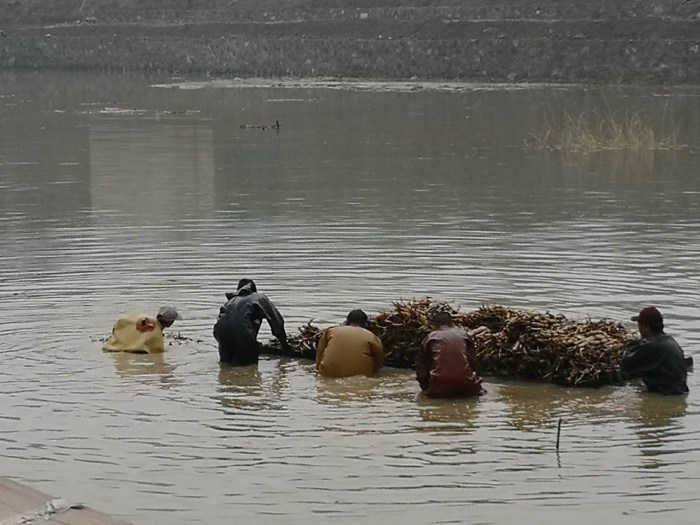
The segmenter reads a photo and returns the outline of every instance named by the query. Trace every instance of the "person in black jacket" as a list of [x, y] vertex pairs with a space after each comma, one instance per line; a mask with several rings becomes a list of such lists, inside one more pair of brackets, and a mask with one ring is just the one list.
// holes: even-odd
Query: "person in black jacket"
[[220, 362], [238, 366], [253, 364], [257, 364], [260, 352], [260, 345], [256, 339], [263, 319], [267, 320], [273, 334], [280, 342], [283, 349], [288, 347], [283, 318], [271, 301], [263, 294], [258, 292], [254, 282], [250, 279], [240, 279], [236, 293], [226, 293], [227, 302], [221, 307], [218, 319], [213, 330], [214, 336], [218, 343]]
[[655, 307], [644, 307], [639, 314], [630, 319], [637, 322], [639, 331], [642, 337], [641, 341], [630, 342], [626, 345], [621, 363], [621, 370], [623, 377], [630, 378], [640, 377], [649, 391], [656, 392], [666, 395], [680, 395], [688, 393], [687, 380], [687, 366], [683, 351], [676, 341], [664, 332], [663, 316]]

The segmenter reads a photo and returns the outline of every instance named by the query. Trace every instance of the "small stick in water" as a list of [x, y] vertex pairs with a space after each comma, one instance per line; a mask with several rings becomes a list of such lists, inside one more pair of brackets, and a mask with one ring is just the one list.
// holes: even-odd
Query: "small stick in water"
[[556, 448], [557, 452], [559, 450], [560, 440], [561, 426], [562, 422], [562, 418], [559, 418], [558, 422], [557, 431]]

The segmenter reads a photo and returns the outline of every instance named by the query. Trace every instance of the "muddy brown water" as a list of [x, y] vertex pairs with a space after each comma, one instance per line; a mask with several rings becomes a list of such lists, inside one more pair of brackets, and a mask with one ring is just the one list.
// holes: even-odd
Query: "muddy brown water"
[[[375, 85], [352, 90], [301, 84], [291, 88], [198, 84], [152, 87], [182, 80], [116, 74], [0, 73], [0, 462], [1, 473], [74, 501], [80, 501], [141, 524], [250, 522], [255, 523], [521, 523], [524, 517], [533, 522], [694, 523], [700, 506], [698, 378], [691, 373], [688, 399], [668, 399], [645, 394], [638, 385], [584, 391], [486, 378], [487, 395], [479, 400], [443, 402], [422, 398], [410, 371], [387, 369], [376, 378], [317, 379], [310, 363], [265, 357], [257, 368], [220, 369], [211, 330], [224, 294], [242, 276], [253, 277], [285, 314], [289, 331], [312, 318], [323, 324], [338, 322], [354, 306], [375, 313], [397, 299], [429, 295], [471, 309], [484, 302], [622, 320], [648, 302], [661, 307], [669, 330], [691, 355], [700, 343], [698, 312], [700, 241], [700, 92], [697, 88], [527, 87], [468, 86], [444, 91]], [[660, 128], [675, 129], [684, 148], [676, 152], [610, 153], [581, 156], [527, 151], [522, 142], [548, 119], [589, 110], [633, 112], [643, 108]], [[120, 313], [132, 310], [151, 312], [167, 302], [179, 307], [185, 319], [173, 328], [188, 340], [173, 340], [163, 357], [102, 354], [98, 340]], [[560, 452], [555, 451], [557, 419], [563, 418]], [[278, 119], [280, 130], [241, 127], [273, 124]]]

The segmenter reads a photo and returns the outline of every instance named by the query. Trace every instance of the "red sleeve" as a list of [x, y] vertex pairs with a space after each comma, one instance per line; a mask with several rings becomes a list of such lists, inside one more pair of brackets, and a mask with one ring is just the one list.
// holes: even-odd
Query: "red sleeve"
[[465, 337], [466, 352], [467, 360], [472, 370], [476, 372], [477, 364], [477, 359], [475, 347], [473, 340], [468, 336]]
[[431, 341], [426, 337], [422, 344], [420, 349], [417, 354], [415, 363], [416, 369], [416, 376], [422, 390], [426, 390], [429, 388], [430, 372], [432, 368], [432, 356]]

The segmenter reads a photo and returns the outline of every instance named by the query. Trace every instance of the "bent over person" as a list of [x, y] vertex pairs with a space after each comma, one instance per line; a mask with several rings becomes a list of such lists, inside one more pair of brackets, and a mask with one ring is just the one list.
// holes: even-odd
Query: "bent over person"
[[482, 395], [484, 391], [481, 385], [481, 380], [474, 371], [476, 359], [473, 343], [464, 329], [454, 326], [450, 313], [440, 312], [435, 315], [432, 322], [434, 330], [424, 339], [421, 349], [416, 357], [416, 376], [421, 388], [430, 397], [466, 397]]
[[645, 307], [638, 314], [630, 319], [637, 322], [639, 332], [642, 337], [641, 341], [628, 343], [625, 348], [621, 363], [621, 374], [626, 378], [640, 377], [649, 391], [669, 395], [680, 395], [688, 393], [687, 380], [687, 366], [683, 351], [675, 340], [664, 332], [664, 324], [662, 314], [654, 307]]
[[147, 353], [151, 354], [164, 352], [164, 337], [163, 332], [165, 328], [169, 328], [176, 320], [183, 319], [174, 307], [165, 306], [160, 308], [155, 318], [142, 314], [132, 314], [124, 316], [117, 320], [113, 327], [112, 334], [104, 345], [102, 350], [113, 352]]
[[236, 366], [240, 366], [259, 363], [260, 345], [256, 339], [263, 319], [267, 321], [273, 334], [280, 342], [284, 350], [288, 347], [287, 337], [284, 327], [284, 319], [277, 309], [266, 295], [258, 292], [255, 283], [250, 279], [240, 279], [236, 293], [226, 293], [227, 302], [221, 307], [218, 319], [213, 330], [214, 336], [218, 343], [220, 362]]
[[357, 309], [352, 311], [347, 315], [345, 325], [329, 328], [323, 334], [317, 346], [316, 357], [316, 366], [319, 373], [324, 376], [331, 377], [347, 377], [359, 375], [372, 376], [378, 369], [382, 367], [384, 358], [382, 342], [377, 336], [367, 329], [368, 316], [361, 310]]

